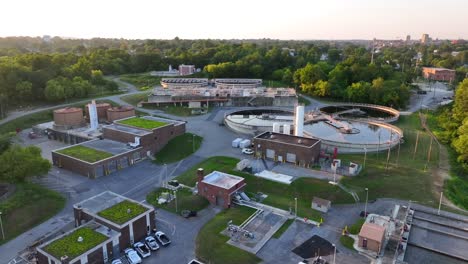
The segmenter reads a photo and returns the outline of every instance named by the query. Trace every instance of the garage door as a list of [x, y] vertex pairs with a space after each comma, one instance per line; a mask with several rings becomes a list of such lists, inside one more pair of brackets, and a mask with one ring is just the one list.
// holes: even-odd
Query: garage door
[[128, 161], [128, 157], [122, 157], [120, 160], [120, 168], [124, 168], [128, 167], [129, 163]]
[[296, 155], [297, 154], [287, 153], [286, 157], [286, 161], [292, 163], [296, 163]]
[[275, 151], [270, 149], [267, 149], [266, 152], [266, 157], [270, 159], [274, 159], [275, 155]]
[[95, 178], [102, 177], [104, 174], [104, 170], [103, 165], [99, 165], [95, 167]]
[[116, 160], [112, 160], [114, 161], [109, 162], [107, 165], [109, 173], [112, 173], [116, 171], [117, 169], [117, 164]]
[[224, 206], [224, 201], [223, 197], [220, 196], [216, 196], [216, 205], [219, 206]]

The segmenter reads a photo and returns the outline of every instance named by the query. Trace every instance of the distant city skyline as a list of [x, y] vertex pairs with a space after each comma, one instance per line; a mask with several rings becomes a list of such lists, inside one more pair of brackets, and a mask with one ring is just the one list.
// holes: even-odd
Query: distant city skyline
[[83, 0], [44, 0], [40, 1], [26, 0], [6, 1], [0, 5], [2, 9], [0, 36], [41, 36], [45, 35], [78, 38], [91, 38], [95, 37], [141, 39], [172, 39], [177, 37], [184, 39], [259, 39], [264, 38], [310, 40], [318, 39], [337, 40], [362, 39], [405, 39], [408, 34], [413, 41], [419, 39], [426, 32], [432, 39], [468, 39], [468, 17], [465, 13], [468, 8], [468, 1], [460, 0], [447, 0], [443, 2], [432, 0], [394, 0], [390, 2], [382, 0], [338, 0], [320, 1], [294, 0], [286, 1], [242, 0], [226, 2], [211, 0], [190, 1], [186, 0], [173, 1], [129, 0], [103, 0], [99, 1]]

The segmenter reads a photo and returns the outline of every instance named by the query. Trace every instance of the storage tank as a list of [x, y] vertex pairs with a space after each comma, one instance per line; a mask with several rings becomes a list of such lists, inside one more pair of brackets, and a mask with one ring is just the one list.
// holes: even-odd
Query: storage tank
[[73, 107], [67, 107], [69, 108], [64, 108], [55, 110], [53, 111], [54, 121], [54, 127], [58, 129], [70, 129], [80, 127], [84, 125], [85, 124], [83, 115], [83, 111], [81, 108]]
[[287, 134], [288, 135], [290, 134], [291, 126], [288, 124], [284, 124], [283, 127], [283, 134]]
[[[111, 104], [107, 103], [96, 103], [96, 108], [99, 122], [103, 122], [107, 120], [107, 110], [112, 107]], [[85, 108], [85, 114], [89, 121], [89, 112], [88, 107], [89, 109], [89, 103]]]
[[107, 120], [110, 122], [121, 119], [135, 116], [135, 111], [134, 107], [130, 106], [121, 106], [117, 107], [112, 107], [107, 109]]
[[271, 130], [275, 133], [280, 133], [280, 124], [278, 123], [273, 123], [273, 130]]

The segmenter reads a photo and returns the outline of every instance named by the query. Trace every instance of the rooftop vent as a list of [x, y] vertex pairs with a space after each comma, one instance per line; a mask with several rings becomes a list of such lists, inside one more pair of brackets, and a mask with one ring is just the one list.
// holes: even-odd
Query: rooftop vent
[[83, 237], [79, 236], [77, 240], [79, 243], [83, 242], [84, 238], [83, 240]]
[[131, 209], [129, 207], [127, 210], [128, 215], [129, 214], [131, 213]]

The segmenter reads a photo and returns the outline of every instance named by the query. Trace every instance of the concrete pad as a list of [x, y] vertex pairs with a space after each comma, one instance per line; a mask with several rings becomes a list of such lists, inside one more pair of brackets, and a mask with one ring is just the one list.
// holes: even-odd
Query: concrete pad
[[259, 177], [273, 181], [285, 184], [291, 184], [293, 180], [293, 177], [288, 175], [283, 174], [274, 172], [272, 171], [264, 170], [258, 173], [255, 173], [255, 176]]

